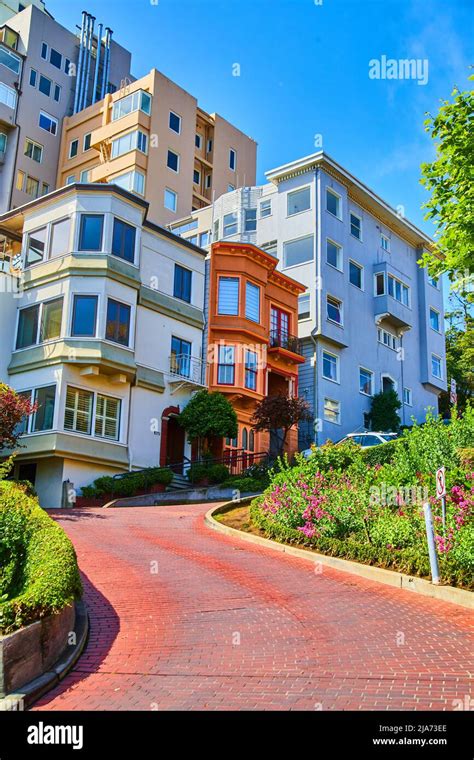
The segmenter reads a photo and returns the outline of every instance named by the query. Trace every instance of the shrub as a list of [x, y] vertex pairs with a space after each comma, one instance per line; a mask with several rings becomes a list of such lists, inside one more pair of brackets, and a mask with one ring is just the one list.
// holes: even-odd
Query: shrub
[[137, 492], [146, 490], [157, 484], [161, 484], [166, 486], [170, 484], [173, 478], [173, 472], [167, 468], [152, 467], [136, 473], [132, 472], [125, 475], [119, 478], [114, 478], [111, 476], [103, 476], [96, 479], [91, 486], [86, 486], [81, 489], [83, 497], [92, 498], [100, 498], [106, 496], [121, 497], [134, 496]]
[[218, 463], [210, 466], [208, 472], [209, 482], [213, 484], [219, 484], [225, 482], [229, 477], [229, 471], [227, 467], [223, 464]]
[[10, 482], [2, 481], [0, 488], [0, 633], [8, 633], [48, 615], [58, 612], [81, 595], [82, 589], [74, 547], [65, 533], [39, 506], [36, 500], [27, 495], [24, 488]]
[[207, 481], [212, 484], [220, 484], [227, 480], [229, 476], [229, 469], [222, 463], [212, 464], [210, 459], [210, 462], [196, 463], [194, 464], [188, 469], [187, 476], [191, 483], [195, 484], [203, 481]]
[[403, 444], [402, 439], [394, 439], [379, 445], [368, 447], [362, 451], [365, 462], [369, 466], [381, 465], [389, 463], [393, 460], [398, 447]]
[[246, 492], [253, 493], [262, 491], [268, 486], [267, 480], [254, 477], [244, 474], [241, 476], [235, 476], [230, 478], [225, 482], [225, 486], [232, 488], [241, 492]]

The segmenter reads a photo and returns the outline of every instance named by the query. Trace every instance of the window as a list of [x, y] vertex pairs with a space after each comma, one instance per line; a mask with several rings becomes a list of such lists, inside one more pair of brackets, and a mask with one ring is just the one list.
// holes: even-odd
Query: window
[[39, 127], [43, 129], [53, 135], [57, 134], [58, 127], [58, 123], [57, 119], [56, 119], [45, 112], [40, 111], [39, 118]]
[[75, 174], [70, 174], [66, 179], [66, 185], [74, 184], [76, 180], [76, 178]]
[[390, 252], [390, 240], [386, 235], [382, 234], [381, 233], [381, 238], [380, 242], [381, 248], [387, 252]]
[[219, 219], [216, 219], [214, 223], [213, 230], [213, 241], [216, 242], [219, 238]]
[[218, 384], [234, 385], [235, 381], [235, 350], [234, 346], [226, 346], [220, 345], [218, 348], [218, 376], [217, 380]]
[[28, 234], [27, 247], [25, 265], [27, 267], [42, 261], [44, 257], [45, 251], [46, 236], [47, 228], [43, 227]]
[[440, 313], [436, 310], [434, 308], [430, 307], [430, 325], [432, 329], [438, 332], [440, 332]]
[[245, 314], [246, 318], [257, 323], [260, 321], [260, 288], [247, 280], [246, 285], [246, 295]]
[[50, 96], [52, 83], [51, 80], [44, 76], [45, 75], [40, 75], [38, 88], [40, 92], [44, 94], [49, 97]]
[[405, 405], [412, 406], [412, 392], [410, 388], [404, 387], [403, 392], [403, 401]]
[[79, 240], [79, 251], [101, 251], [102, 247], [104, 216], [95, 214], [82, 214], [81, 216]]
[[191, 300], [192, 271], [177, 264], [175, 264], [174, 273], [174, 289], [173, 293], [174, 297], [178, 298], [188, 303], [192, 302]]
[[78, 139], [75, 139], [70, 142], [69, 149], [69, 157], [70, 159], [76, 157], [78, 153], [78, 149], [79, 143]]
[[207, 247], [210, 241], [210, 233], [211, 232], [207, 231], [199, 234], [199, 246], [201, 247]]
[[199, 150], [201, 149], [202, 143], [202, 137], [200, 134], [196, 133], [195, 138], [195, 147]]
[[272, 206], [271, 199], [263, 201], [260, 204], [260, 218], [264, 218], [270, 216], [272, 213]]
[[179, 155], [172, 150], [168, 149], [167, 158], [167, 167], [173, 171], [177, 173], [179, 172]]
[[4, 132], [0, 132], [0, 154], [4, 154], [6, 150], [7, 140], [7, 136]]
[[49, 184], [45, 182], [42, 182], [41, 196], [42, 195], [44, 195], [48, 193], [50, 188]]
[[283, 266], [286, 268], [304, 263], [312, 260], [314, 255], [314, 243], [313, 234], [299, 239], [288, 241], [283, 244]]
[[24, 172], [20, 170], [18, 170], [16, 178], [16, 189], [20, 191], [23, 191], [26, 176]]
[[246, 350], [245, 361], [245, 387], [251, 390], [257, 391], [257, 353], [250, 350]]
[[350, 234], [359, 240], [361, 240], [361, 218], [351, 212], [350, 215]]
[[311, 208], [311, 195], [310, 186], [287, 194], [287, 214], [288, 216], [296, 214]]
[[342, 302], [337, 299], [333, 297], [328, 295], [326, 301], [327, 299], [327, 319], [342, 326]]
[[164, 194], [164, 206], [171, 211], [176, 212], [177, 208], [177, 193], [169, 189], [165, 189]]
[[381, 273], [376, 273], [374, 277], [375, 281], [375, 296], [385, 295], [385, 277], [383, 272], [379, 272]]
[[89, 179], [89, 170], [82, 170], [80, 174], [80, 182], [83, 183], [88, 183]]
[[359, 392], [365, 395], [372, 396], [373, 394], [373, 379], [374, 377], [373, 372], [370, 371], [361, 367], [359, 370]]
[[358, 288], [362, 290], [363, 288], [363, 267], [351, 260], [349, 262], [349, 279], [351, 284]]
[[119, 440], [120, 415], [121, 403], [119, 399], [114, 398], [98, 394], [96, 398], [95, 420], [94, 429], [95, 436], [115, 440]]
[[117, 120], [135, 111], [140, 110], [149, 115], [151, 111], [151, 95], [143, 90], [138, 90], [114, 102], [112, 113], [112, 121]]
[[333, 267], [341, 271], [343, 266], [342, 257], [342, 250], [341, 246], [328, 239], [327, 240], [327, 250], [326, 259], [328, 264]]
[[198, 244], [198, 235], [196, 234], [185, 238], [186, 241], [196, 245]]
[[432, 372], [433, 376], [439, 379], [442, 379], [442, 369], [441, 358], [433, 353], [431, 356], [431, 360]]
[[218, 314], [223, 315], [238, 315], [239, 311], [239, 279], [232, 277], [219, 277], [218, 298]]
[[129, 338], [131, 315], [131, 307], [127, 305], [111, 299], [109, 299], [107, 305], [106, 339], [120, 344], [125, 346], [129, 346]]
[[378, 328], [378, 341], [388, 347], [396, 351], [398, 347], [398, 338], [394, 335], [385, 329]]
[[341, 204], [341, 197], [336, 193], [328, 188], [326, 190], [326, 208], [328, 212], [335, 216], [339, 219], [342, 219]]
[[212, 176], [211, 174], [207, 174], [205, 178], [205, 187], [206, 189], [210, 189], [212, 185]]
[[193, 173], [193, 180], [194, 184], [199, 185], [200, 185], [201, 177], [200, 171], [198, 170], [194, 170]]
[[17, 94], [14, 89], [9, 87], [2, 82], [0, 82], [0, 102], [12, 109], [15, 109], [17, 100]]
[[51, 224], [50, 257], [59, 256], [69, 252], [69, 246], [71, 227], [71, 218], [67, 218]]
[[270, 313], [270, 337], [272, 345], [280, 346], [282, 345], [287, 347], [289, 334], [290, 320], [290, 315], [286, 312], [276, 307], [272, 307]]
[[212, 152], [213, 147], [213, 143], [212, 139], [208, 139], [207, 144], [206, 151], [208, 154]]
[[38, 163], [42, 163], [43, 153], [43, 146], [35, 142], [28, 138], [26, 138], [24, 148], [24, 155], [30, 158]]
[[139, 150], [146, 155], [147, 151], [147, 146], [148, 138], [146, 134], [140, 130], [135, 130], [113, 140], [111, 148], [111, 157], [116, 158], [133, 150]]
[[93, 393], [88, 391], [67, 386], [64, 425], [65, 430], [91, 435], [93, 400]]
[[37, 81], [37, 71], [34, 69], [30, 69], [29, 83], [31, 86], [36, 87]]
[[226, 237], [237, 234], [238, 228], [237, 212], [232, 212], [224, 215], [223, 220], [223, 237]]
[[178, 134], [180, 134], [181, 130], [181, 117], [179, 116], [175, 113], [171, 111], [170, 110], [169, 119], [169, 127], [170, 129]]
[[28, 175], [26, 175], [26, 179], [24, 188], [24, 192], [29, 195], [33, 196], [35, 198], [39, 197], [39, 193], [40, 185], [39, 180]]
[[256, 231], [257, 225], [257, 209], [256, 208], [252, 209], [244, 209], [244, 228], [245, 232]]
[[112, 254], [133, 264], [135, 257], [135, 250], [136, 228], [115, 217], [114, 220], [112, 246]]
[[339, 357], [330, 353], [326, 351], [323, 351], [322, 358], [322, 375], [324, 378], [339, 383]]
[[234, 185], [232, 184], [228, 184], [227, 188], [227, 192], [232, 192], [236, 189]]
[[236, 152], [232, 147], [229, 151], [229, 168], [233, 171], [237, 170], [236, 169]]
[[191, 371], [191, 352], [192, 346], [190, 342], [174, 336], [172, 336], [171, 345], [170, 370], [172, 374], [177, 374], [183, 377], [190, 377]]
[[404, 305], [408, 307], [409, 305], [409, 288], [402, 282], [391, 275], [388, 275], [388, 292], [390, 296], [391, 296]]
[[340, 424], [340, 402], [329, 398], [324, 398], [324, 419], [335, 424]]
[[119, 186], [131, 192], [134, 192], [140, 195], [144, 195], [145, 187], [145, 175], [137, 170], [133, 170], [117, 176], [110, 181]]
[[44, 42], [42, 42], [41, 49], [41, 57], [43, 60], [47, 60], [48, 58], [48, 45]]
[[57, 84], [55, 82], [54, 87], [53, 99], [57, 102], [61, 101], [60, 100], [61, 94], [61, 87]]
[[74, 337], [95, 337], [96, 333], [96, 323], [97, 317], [98, 297], [94, 295], [84, 295], [74, 295], [71, 334]]
[[84, 135], [83, 142], [83, 150], [84, 152], [88, 151], [91, 147], [91, 133], [88, 133]]
[[437, 289], [439, 289], [439, 278], [435, 277], [430, 277], [428, 274], [428, 281], [430, 285]]
[[62, 56], [59, 52], [52, 48], [51, 47], [50, 54], [50, 62], [52, 65], [60, 70], [62, 69]]
[[310, 318], [310, 293], [305, 293], [298, 296], [298, 320], [302, 321]]
[[20, 74], [21, 62], [21, 58], [17, 55], [1, 46], [0, 48], [0, 64], [6, 67], [12, 71], [16, 74]]
[[38, 305], [29, 307], [19, 310], [19, 318], [17, 334], [16, 349], [22, 349], [36, 344], [38, 335], [39, 317], [40, 306]]
[[33, 416], [31, 432], [40, 432], [53, 429], [56, 385], [36, 389], [34, 393], [34, 402], [38, 407]]
[[53, 340], [59, 337], [61, 333], [62, 311], [63, 305], [63, 301], [62, 297], [44, 303], [42, 304], [41, 313], [40, 329], [39, 342], [42, 343], [49, 340]]

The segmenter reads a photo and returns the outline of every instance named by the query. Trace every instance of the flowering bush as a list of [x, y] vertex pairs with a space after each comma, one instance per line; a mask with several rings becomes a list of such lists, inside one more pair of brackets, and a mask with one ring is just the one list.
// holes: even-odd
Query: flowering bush
[[[297, 457], [297, 466], [291, 467], [284, 462], [261, 498], [252, 505], [251, 513], [253, 521], [270, 535], [284, 540], [308, 544], [322, 551], [427, 576], [429, 571], [423, 503], [430, 501], [434, 519], [435, 537], [443, 580], [469, 587], [474, 576], [474, 482], [470, 464], [472, 457], [465, 454], [474, 437], [474, 411], [469, 407], [462, 418], [455, 418], [449, 427], [429, 414], [426, 423], [406, 430], [396, 446], [391, 446], [391, 461], [381, 458], [384, 464], [368, 464], [364, 451], [352, 443], [337, 445], [328, 444], [314, 451], [308, 459]], [[443, 528], [441, 501], [435, 497], [435, 471], [443, 463], [446, 467], [447, 492], [446, 501], [446, 524]]]

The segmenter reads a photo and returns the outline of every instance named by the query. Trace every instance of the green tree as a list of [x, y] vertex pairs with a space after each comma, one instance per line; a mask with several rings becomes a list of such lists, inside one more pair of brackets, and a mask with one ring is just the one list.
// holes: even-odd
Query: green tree
[[[472, 288], [473, 278], [472, 269], [474, 245], [474, 184], [472, 180], [472, 168], [474, 164], [474, 91], [461, 91], [456, 86], [452, 93], [452, 101], [444, 100], [436, 117], [429, 114], [424, 126], [436, 143], [436, 157], [433, 163], [422, 163], [422, 183], [431, 196], [424, 206], [427, 211], [425, 218], [434, 221], [437, 229], [437, 249], [425, 252], [422, 261], [433, 277], [446, 272], [452, 284], [452, 288], [465, 296], [471, 291], [469, 299], [472, 303]], [[473, 81], [474, 76], [468, 78]]]
[[[450, 298], [451, 309], [446, 314], [449, 326], [446, 331], [446, 356], [448, 380], [455, 379], [457, 388], [457, 409], [463, 413], [470, 400], [474, 399], [474, 319], [470, 312], [468, 303], [459, 295], [454, 292]], [[439, 400], [439, 411], [444, 416], [448, 416], [451, 408], [449, 387], [447, 392], [441, 392]]]
[[267, 431], [273, 435], [278, 449], [278, 455], [282, 457], [287, 437], [290, 429], [296, 426], [299, 422], [311, 419], [309, 407], [306, 401], [298, 397], [292, 398], [280, 394], [262, 399], [257, 406], [252, 419], [252, 423], [254, 431]]
[[20, 435], [18, 427], [24, 418], [32, 413], [36, 410], [36, 406], [31, 403], [30, 399], [18, 394], [10, 387], [4, 383], [0, 383], [0, 450], [8, 448], [12, 448], [16, 445]]
[[211, 392], [204, 389], [195, 393], [179, 416], [178, 421], [187, 433], [190, 441], [198, 440], [200, 453], [208, 451], [211, 440], [217, 438], [228, 437], [232, 438], [236, 436], [238, 431], [237, 416], [232, 406], [225, 396], [218, 392]]
[[397, 432], [400, 427], [400, 418], [397, 412], [401, 407], [401, 403], [395, 390], [392, 389], [373, 395], [371, 410], [369, 414], [371, 429], [375, 431], [386, 432]]

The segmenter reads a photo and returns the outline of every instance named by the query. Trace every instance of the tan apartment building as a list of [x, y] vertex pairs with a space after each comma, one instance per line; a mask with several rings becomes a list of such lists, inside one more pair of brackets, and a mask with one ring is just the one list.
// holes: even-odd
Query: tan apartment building
[[256, 183], [256, 142], [217, 114], [208, 114], [199, 107], [195, 98], [154, 68], [149, 74], [133, 82], [76, 114], [64, 119], [57, 182], [58, 187], [78, 181], [115, 183], [146, 198], [150, 205], [149, 216], [157, 223], [170, 224], [195, 210], [206, 206], [221, 195], [238, 187]]

